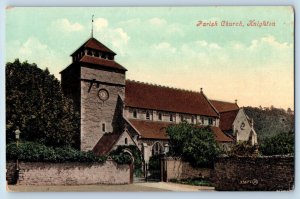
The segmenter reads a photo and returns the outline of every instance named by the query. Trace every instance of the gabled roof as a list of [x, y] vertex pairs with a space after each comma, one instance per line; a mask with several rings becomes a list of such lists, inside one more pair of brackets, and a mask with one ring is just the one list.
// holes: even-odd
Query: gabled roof
[[113, 147], [118, 140], [121, 135], [122, 134], [116, 133], [105, 133], [100, 139], [96, 145], [94, 147], [92, 151], [93, 151], [95, 155], [99, 155], [98, 156], [107, 154]]
[[232, 142], [233, 140], [233, 139], [226, 135], [219, 127], [212, 126], [209, 128], [213, 131], [216, 141], [221, 142]]
[[[169, 139], [166, 130], [169, 125], [173, 125], [176, 123], [162, 122], [158, 122], [141, 120], [133, 119], [129, 119], [129, 124], [133, 125], [134, 130], [135, 128], [141, 136], [141, 138], [148, 139], [165, 139], [165, 140]], [[233, 139], [229, 137], [218, 127], [213, 126], [209, 126], [209, 127], [212, 131], [214, 134], [216, 141], [221, 142], [231, 142], [234, 140]], [[200, 126], [201, 128], [207, 126]]]
[[168, 137], [166, 133], [166, 129], [170, 123], [166, 122], [159, 122], [147, 121], [143, 120], [129, 119], [129, 122], [135, 130], [137, 130], [139, 134], [140, 134], [142, 138], [151, 139], [168, 139]]
[[220, 114], [220, 122], [219, 127], [222, 129], [220, 130], [227, 131], [232, 130], [232, 126], [237, 115], [239, 111], [239, 109], [234, 110], [221, 113]]
[[139, 82], [128, 80], [126, 80], [125, 97], [125, 105], [131, 107], [157, 110], [173, 112], [192, 114], [202, 115], [215, 117], [219, 117], [219, 115], [202, 92], [195, 92], [156, 85]]
[[101, 65], [107, 67], [124, 71], [127, 71], [127, 69], [113, 60], [109, 60], [100, 58], [87, 55], [84, 55], [79, 61], [79, 63], [84, 63], [96, 65]]
[[73, 53], [71, 55], [75, 54], [79, 49], [83, 48], [87, 48], [100, 51], [103, 52], [112, 53], [110, 54], [116, 55], [116, 53], [111, 50], [103, 44], [96, 39], [92, 37], [92, 38], [89, 39], [83, 44]]
[[238, 110], [239, 108], [239, 106], [235, 103], [228, 102], [216, 100], [210, 100], [210, 101], [215, 108], [216, 108], [218, 112], [222, 113], [223, 112], [235, 110]]

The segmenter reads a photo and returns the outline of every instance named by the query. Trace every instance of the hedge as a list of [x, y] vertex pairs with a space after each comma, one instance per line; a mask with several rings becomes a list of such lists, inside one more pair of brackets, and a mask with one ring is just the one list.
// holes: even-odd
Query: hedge
[[85, 152], [83, 151], [79, 151], [70, 147], [61, 147], [63, 148], [58, 147], [56, 148], [43, 145], [38, 143], [30, 142], [24, 142], [19, 144], [18, 148], [16, 143], [11, 143], [6, 146], [6, 160], [14, 160], [18, 159], [22, 161], [33, 162], [52, 162], [56, 163], [67, 162], [96, 162], [103, 163], [107, 160], [107, 156], [95, 156], [92, 151]]

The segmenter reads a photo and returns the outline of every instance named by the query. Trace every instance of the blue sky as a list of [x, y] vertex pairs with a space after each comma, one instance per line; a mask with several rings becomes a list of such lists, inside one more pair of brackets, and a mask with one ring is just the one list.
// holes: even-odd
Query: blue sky
[[[198, 91], [203, 87], [206, 95], [210, 98], [231, 101], [238, 99], [239, 106], [273, 106], [285, 108], [289, 107], [293, 109], [294, 97], [293, 85], [294, 65], [294, 36], [294, 15], [291, 7], [207, 7], [133, 8], [18, 8], [7, 9], [6, 34], [6, 61], [12, 61], [16, 58], [37, 63], [40, 68], [47, 68], [60, 79], [59, 72], [71, 63], [69, 55], [90, 37], [91, 27], [91, 15], [95, 14], [94, 25], [94, 37], [117, 53], [116, 60], [128, 69], [127, 78], [147, 82]], [[207, 21], [218, 21], [243, 22], [245, 27], [196, 27], [198, 20]], [[268, 27], [249, 27], [245, 24], [250, 20], [261, 21], [265, 20], [275, 22], [276, 26]]]

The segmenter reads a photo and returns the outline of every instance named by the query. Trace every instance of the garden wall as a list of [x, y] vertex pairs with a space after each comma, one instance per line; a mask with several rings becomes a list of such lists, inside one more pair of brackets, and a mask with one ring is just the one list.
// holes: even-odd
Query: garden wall
[[180, 158], [168, 157], [162, 159], [162, 171], [163, 181], [168, 181], [171, 179], [175, 179], [179, 180], [182, 179], [195, 178], [199, 178], [210, 179], [213, 171], [211, 168], [197, 168], [193, 167], [187, 162], [182, 161]]
[[[104, 163], [81, 163], [77, 162], [67, 163], [56, 163], [34, 162], [20, 162], [19, 167], [19, 174], [17, 182], [17, 185], [72, 185], [95, 184], [127, 184], [131, 183], [132, 179], [131, 174], [132, 176], [131, 166], [127, 164], [119, 165], [112, 160], [108, 160]], [[12, 169], [7, 169], [7, 176], [8, 184], [10, 184], [13, 172], [11, 173]], [[7, 164], [7, 168], [12, 168], [12, 164], [8, 162]]]
[[213, 179], [215, 188], [216, 190], [227, 191], [232, 191], [236, 190], [241, 191], [254, 191], [259, 190], [264, 191], [287, 190], [293, 189], [294, 185], [294, 156], [265, 156], [263, 157], [252, 158], [250, 157], [223, 157], [217, 158], [214, 168], [214, 175]]

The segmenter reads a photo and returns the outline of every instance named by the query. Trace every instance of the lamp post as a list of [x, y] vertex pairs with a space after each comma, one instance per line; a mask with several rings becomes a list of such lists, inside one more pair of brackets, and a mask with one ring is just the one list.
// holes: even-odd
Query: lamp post
[[[18, 150], [20, 136], [21, 132], [18, 127], [15, 131], [15, 135], [17, 148]], [[18, 158], [17, 156], [16, 168], [17, 166], [17, 172], [19, 169], [19, 165]]]

